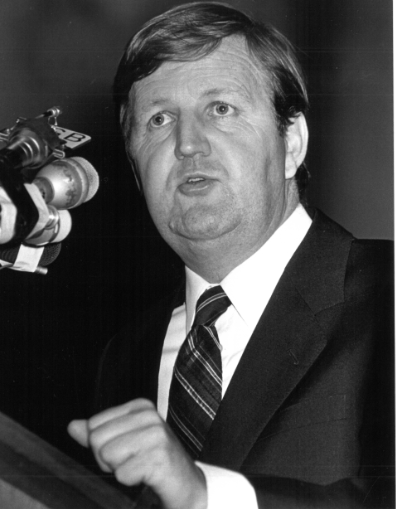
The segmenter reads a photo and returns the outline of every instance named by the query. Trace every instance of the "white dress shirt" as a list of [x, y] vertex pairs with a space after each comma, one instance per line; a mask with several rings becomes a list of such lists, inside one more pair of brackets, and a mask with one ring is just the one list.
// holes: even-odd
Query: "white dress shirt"
[[[231, 301], [229, 308], [216, 322], [216, 327], [222, 348], [221, 352], [223, 376], [222, 393], [223, 397], [249, 340], [287, 264], [305, 236], [312, 222], [302, 205], [298, 205], [291, 215], [259, 250], [228, 274], [220, 284]], [[162, 355], [159, 376], [158, 407], [159, 414], [166, 420], [169, 391], [174, 365], [179, 349], [191, 327], [194, 319], [196, 303], [198, 299], [207, 288], [214, 286], [186, 267], [186, 303], [174, 310], [166, 335]], [[231, 509], [235, 508], [258, 509], [254, 490], [246, 478], [240, 474], [221, 468], [197, 462], [206, 477], [208, 492], [208, 509]]]

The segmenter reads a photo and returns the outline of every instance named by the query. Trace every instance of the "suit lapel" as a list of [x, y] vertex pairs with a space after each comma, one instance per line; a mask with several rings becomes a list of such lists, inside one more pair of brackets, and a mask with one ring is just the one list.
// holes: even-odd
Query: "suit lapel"
[[352, 238], [349, 234], [318, 212], [309, 232], [285, 270], [249, 342], [230, 384], [211, 428], [199, 460], [235, 469], [239, 468], [257, 439], [276, 412], [319, 356], [326, 344], [326, 335], [316, 317], [317, 312], [343, 301], [343, 285], [346, 263]]

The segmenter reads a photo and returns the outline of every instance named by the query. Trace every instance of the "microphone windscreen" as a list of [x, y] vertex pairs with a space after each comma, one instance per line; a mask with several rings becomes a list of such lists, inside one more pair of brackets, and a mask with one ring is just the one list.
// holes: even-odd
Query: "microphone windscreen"
[[[46, 266], [52, 263], [58, 257], [61, 250], [61, 243], [55, 243], [53, 244], [49, 244], [45, 246], [40, 258], [39, 263], [42, 266]], [[0, 259], [4, 261], [9, 263], [14, 264], [16, 260], [20, 250], [21, 246], [17, 247], [2, 249], [0, 249]], [[34, 250], [35, 248], [29, 246], [30, 249]]]
[[83, 158], [79, 157], [73, 157], [68, 159], [68, 161], [74, 161], [78, 163], [81, 167], [85, 174], [89, 184], [88, 187], [88, 192], [86, 197], [84, 201], [85, 202], [89, 201], [95, 195], [98, 190], [99, 186], [99, 176], [98, 174], [90, 162]]
[[17, 257], [17, 255], [19, 251], [19, 247], [12, 247], [14, 248], [2, 249], [0, 251], [0, 259], [6, 262], [10, 263], [14, 263]]
[[40, 259], [40, 265], [45, 266], [46, 266], [54, 262], [59, 255], [61, 250], [61, 243], [53, 243], [55, 244], [50, 244], [46, 246], [45, 247], [42, 255]]

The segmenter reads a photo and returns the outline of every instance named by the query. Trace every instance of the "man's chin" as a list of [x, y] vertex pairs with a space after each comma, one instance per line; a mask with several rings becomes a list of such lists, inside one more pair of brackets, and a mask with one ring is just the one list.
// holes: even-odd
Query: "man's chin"
[[235, 225], [229, 222], [225, 223], [211, 218], [210, 220], [190, 221], [180, 221], [170, 225], [170, 229], [173, 235], [192, 242], [207, 241], [214, 241], [221, 238], [228, 233], [235, 229]]

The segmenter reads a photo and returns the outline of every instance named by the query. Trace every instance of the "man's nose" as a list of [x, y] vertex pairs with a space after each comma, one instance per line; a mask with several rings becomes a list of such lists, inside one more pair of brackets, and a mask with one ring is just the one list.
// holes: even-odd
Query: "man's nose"
[[193, 115], [189, 115], [181, 118], [179, 118], [176, 133], [175, 155], [177, 159], [182, 159], [188, 157], [193, 157], [198, 154], [206, 156], [210, 155], [211, 151], [210, 144], [205, 131], [205, 127], [202, 121]]

